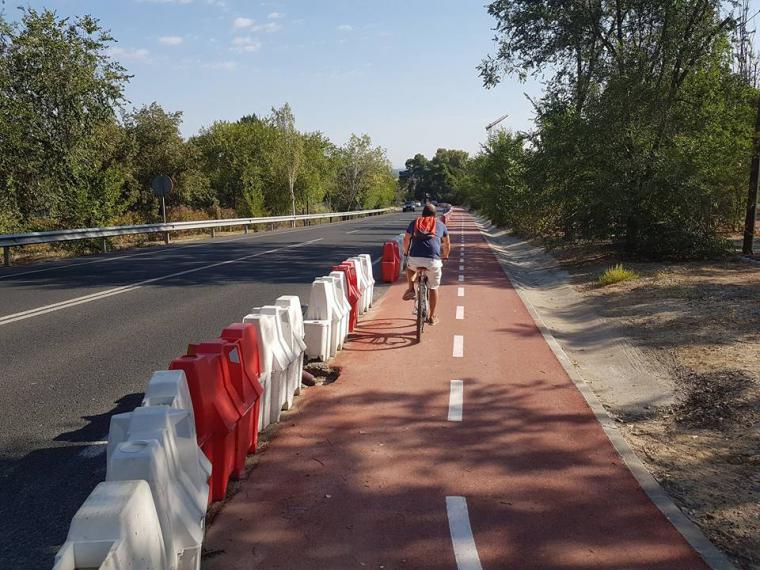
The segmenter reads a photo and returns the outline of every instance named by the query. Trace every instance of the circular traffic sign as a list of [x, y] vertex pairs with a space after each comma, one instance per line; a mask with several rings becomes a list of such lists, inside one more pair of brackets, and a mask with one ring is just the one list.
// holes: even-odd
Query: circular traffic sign
[[174, 183], [171, 177], [165, 175], [161, 175], [156, 177], [152, 180], [151, 184], [154, 194], [158, 197], [166, 197], [170, 193], [173, 188]]

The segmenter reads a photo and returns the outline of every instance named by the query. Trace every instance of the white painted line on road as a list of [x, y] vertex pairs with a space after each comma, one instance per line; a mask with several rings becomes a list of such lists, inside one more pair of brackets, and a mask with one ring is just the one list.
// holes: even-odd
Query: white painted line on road
[[446, 506], [452, 543], [458, 570], [482, 570], [470, 523], [467, 505], [465, 497], [457, 496], [446, 497]]
[[461, 265], [460, 263], [459, 267], [459, 271], [464, 271], [464, 265]]
[[78, 455], [83, 458], [93, 458], [105, 452], [107, 448], [108, 441], [95, 441], [87, 444], [82, 448]]
[[456, 320], [463, 320], [464, 318], [464, 306], [457, 306], [456, 309]]
[[[458, 281], [460, 282], [464, 282], [464, 275], [462, 274], [461, 273], [458, 277]], [[0, 324], [2, 324], [1, 322]]]
[[372, 262], [372, 264], [373, 266], [379, 264], [382, 260], [382, 258], [377, 258], [376, 260]]
[[458, 358], [463, 358], [463, 351], [464, 339], [462, 335], [454, 335], [453, 344], [453, 357]]
[[351, 234], [361, 231], [358, 229], [354, 229], [356, 230], [353, 230], [345, 232], [347, 234]]
[[463, 381], [459, 380], [452, 380], [450, 383], [450, 394], [448, 416], [448, 421], [458, 422], [462, 422], [463, 404]]
[[458, 297], [464, 297], [464, 287], [458, 287], [458, 291], [457, 293]]
[[280, 251], [299, 247], [320, 241], [325, 238], [318, 238], [313, 240], [269, 250], [233, 259], [215, 263], [170, 274], [141, 281], [132, 284], [110, 289], [84, 296], [21, 312], [0, 317], [0, 326], [27, 319], [74, 306], [94, 301], [135, 290], [149, 284], [209, 269], [255, 258]]

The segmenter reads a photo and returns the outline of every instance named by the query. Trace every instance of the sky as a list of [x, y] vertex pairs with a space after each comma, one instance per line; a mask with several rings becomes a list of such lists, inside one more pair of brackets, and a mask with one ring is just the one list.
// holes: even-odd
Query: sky
[[[133, 76], [125, 92], [131, 107], [157, 102], [168, 111], [183, 111], [182, 135], [189, 137], [216, 120], [234, 120], [253, 113], [262, 115], [288, 101], [293, 109], [299, 131], [321, 131], [337, 144], [343, 144], [352, 133], [369, 134], [374, 143], [386, 148], [393, 167], [402, 167], [406, 159], [417, 153], [433, 156], [437, 148], [458, 148], [475, 154], [486, 137], [485, 125], [507, 113], [503, 125], [518, 131], [531, 128], [532, 108], [524, 94], [539, 95], [540, 85], [508, 79], [495, 89], [485, 90], [475, 67], [493, 49], [493, 21], [484, 8], [485, 0], [293, 0], [271, 1], [218, 0], [30, 0], [24, 5], [55, 10], [59, 16], [94, 15], [118, 40], [111, 53]], [[8, 19], [17, 19], [16, 3], [6, 2], [4, 7]]]

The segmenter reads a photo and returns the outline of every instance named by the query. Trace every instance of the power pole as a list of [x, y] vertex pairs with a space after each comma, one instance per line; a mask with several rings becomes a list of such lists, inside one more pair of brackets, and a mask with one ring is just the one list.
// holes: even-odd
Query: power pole
[[750, 178], [747, 199], [747, 205], [742, 252], [746, 255], [752, 255], [756, 221], [758, 187], [758, 183], [760, 179], [760, 97], [758, 97], [757, 103], [756, 120], [753, 135], [753, 154], [751, 164]]

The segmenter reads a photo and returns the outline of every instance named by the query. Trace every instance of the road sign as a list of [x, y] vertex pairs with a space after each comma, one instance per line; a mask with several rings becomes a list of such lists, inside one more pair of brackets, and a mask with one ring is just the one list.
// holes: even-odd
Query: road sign
[[156, 176], [152, 181], [151, 184], [154, 193], [157, 197], [164, 198], [170, 193], [173, 188], [173, 182], [171, 177], [165, 175]]

